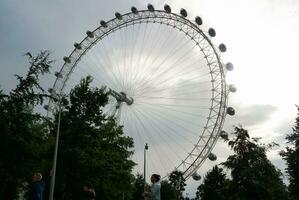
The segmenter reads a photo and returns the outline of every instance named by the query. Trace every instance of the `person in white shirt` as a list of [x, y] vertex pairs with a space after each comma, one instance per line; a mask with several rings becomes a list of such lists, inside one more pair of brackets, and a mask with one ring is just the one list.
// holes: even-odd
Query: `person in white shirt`
[[144, 199], [157, 200], [161, 200], [161, 194], [160, 189], [161, 191], [160, 179], [160, 175], [156, 174], [152, 174], [151, 179], [152, 184], [151, 187], [150, 191], [145, 191], [143, 194], [143, 196], [146, 198]]

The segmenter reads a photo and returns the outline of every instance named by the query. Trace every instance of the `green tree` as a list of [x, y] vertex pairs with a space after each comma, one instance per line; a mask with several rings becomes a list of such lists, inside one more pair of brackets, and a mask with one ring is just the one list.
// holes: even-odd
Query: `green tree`
[[269, 148], [272, 148], [275, 144], [264, 145], [259, 143], [259, 139], [250, 139], [248, 131], [240, 127], [235, 127], [234, 138], [228, 142], [228, 144], [235, 154], [229, 156], [227, 160], [222, 164], [226, 167], [231, 170], [231, 174], [232, 180], [230, 185], [229, 194], [231, 200], [240, 200], [238, 199], [247, 200], [277, 200], [286, 199], [286, 194], [285, 187], [282, 181], [281, 176], [281, 172], [277, 170], [273, 164], [267, 159], [266, 152]]
[[166, 200], [174, 200], [178, 199], [177, 196], [177, 192], [175, 188], [168, 180], [165, 180], [161, 181], [161, 199]]
[[[129, 199], [130, 194], [132, 187], [133, 176], [131, 174], [134, 164], [130, 159], [132, 154], [133, 140], [123, 135], [122, 128], [118, 126], [113, 118], [105, 116], [102, 110], [108, 101], [108, 93], [105, 88], [92, 88], [90, 85], [93, 79], [89, 76], [80, 82], [70, 93], [69, 98], [63, 98], [62, 102], [61, 121], [61, 133], [59, 146], [57, 170], [57, 176], [56, 193], [63, 199], [79, 199], [82, 192], [83, 183], [88, 182], [92, 183], [99, 198], [109, 200], [122, 199], [124, 194], [125, 199]], [[53, 128], [53, 135], [57, 132]]]
[[179, 171], [173, 171], [169, 176], [169, 182], [171, 186], [171, 187], [175, 189], [175, 199], [179, 200], [183, 199], [183, 193], [185, 190], [186, 183], [184, 182], [186, 181], [184, 177], [183, 178], [183, 173]]
[[229, 184], [229, 180], [226, 178], [226, 174], [224, 173], [222, 168], [219, 168], [217, 165], [212, 168], [212, 170], [208, 171], [204, 179], [202, 184], [197, 188], [196, 197], [196, 199], [207, 200], [227, 200], [228, 198], [227, 193]]
[[[290, 146], [286, 147], [286, 149], [285, 150], [280, 152], [280, 153], [283, 158], [287, 163], [287, 166], [286, 171], [289, 176], [289, 187], [288, 187], [290, 194], [291, 198], [295, 200], [299, 198], [299, 113], [296, 119], [292, 134], [288, 135], [287, 136], [286, 138]], [[299, 107], [297, 107], [297, 108], [299, 112]]]
[[144, 191], [144, 178], [141, 174], [137, 174], [135, 178], [134, 177], [133, 185], [133, 189], [132, 193], [131, 200], [142, 200], [145, 198], [142, 195], [142, 194]]
[[16, 199], [18, 195], [18, 191], [22, 186], [26, 181], [27, 183], [34, 171], [40, 171], [42, 158], [43, 146], [47, 141], [46, 137], [45, 120], [40, 114], [34, 112], [35, 107], [43, 104], [44, 99], [48, 97], [43, 88], [40, 86], [39, 81], [40, 75], [48, 73], [52, 62], [47, 51], [41, 51], [38, 55], [34, 56], [27, 52], [29, 63], [29, 69], [25, 77], [16, 75], [18, 82], [17, 86], [7, 94], [0, 90], [0, 139], [1, 143], [0, 148], [0, 199]]

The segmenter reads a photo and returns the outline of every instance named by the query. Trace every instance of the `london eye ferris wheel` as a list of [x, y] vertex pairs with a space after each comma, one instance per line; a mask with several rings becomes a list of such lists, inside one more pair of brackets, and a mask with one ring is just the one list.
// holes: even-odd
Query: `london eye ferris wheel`
[[[100, 21], [100, 26], [94, 30], [86, 32], [86, 37], [80, 42], [74, 44], [74, 49], [69, 56], [64, 57], [64, 63], [60, 71], [55, 73], [56, 80], [51, 91], [53, 95], [67, 92], [83, 78], [90, 74], [94, 79], [93, 86], [98, 87], [106, 86], [110, 92], [109, 102], [103, 111], [109, 116], [114, 116], [125, 133], [134, 139], [134, 154], [132, 158], [137, 164], [135, 168], [135, 172], [142, 172], [144, 145], [148, 142], [149, 148], [147, 171], [151, 173], [160, 173], [163, 177], [175, 169], [183, 172], [185, 178], [200, 179], [197, 171], [206, 159], [216, 160], [216, 155], [211, 152], [218, 138], [227, 136], [222, 129], [226, 115], [234, 115], [235, 111], [232, 107], [228, 107], [228, 93], [236, 91], [236, 86], [227, 84], [225, 78], [227, 71], [233, 70], [233, 65], [229, 62], [224, 63], [220, 55], [226, 51], [225, 44], [213, 45], [212, 38], [216, 36], [216, 32], [212, 27], [205, 31], [201, 28], [203, 23], [200, 17], [190, 20], [185, 9], [181, 9], [179, 14], [173, 13], [169, 5], [165, 5], [163, 10], [157, 10], [149, 3], [146, 10], [142, 10], [132, 7], [130, 12], [125, 14], [115, 13], [115, 18], [108, 21]], [[48, 107], [48, 115], [52, 116], [57, 104], [50, 99]]]

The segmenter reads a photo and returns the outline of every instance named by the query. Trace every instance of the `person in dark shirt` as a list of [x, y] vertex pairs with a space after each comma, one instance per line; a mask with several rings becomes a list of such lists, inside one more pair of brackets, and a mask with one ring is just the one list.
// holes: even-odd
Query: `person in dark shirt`
[[43, 181], [42, 180], [42, 174], [40, 173], [35, 173], [32, 178], [32, 183], [29, 189], [29, 200], [44, 200], [44, 191], [45, 185]]

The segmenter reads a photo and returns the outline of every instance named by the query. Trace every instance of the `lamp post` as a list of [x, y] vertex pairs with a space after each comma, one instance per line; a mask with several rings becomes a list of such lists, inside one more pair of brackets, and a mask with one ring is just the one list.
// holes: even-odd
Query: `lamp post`
[[59, 95], [59, 110], [58, 117], [57, 130], [55, 146], [54, 155], [52, 171], [51, 178], [50, 189], [49, 200], [53, 200], [54, 198], [55, 179], [56, 177], [56, 169], [57, 157], [59, 141], [60, 130], [61, 114], [61, 98]]
[[146, 185], [146, 152], [148, 149], [148, 145], [146, 142], [144, 150], [144, 188]]

